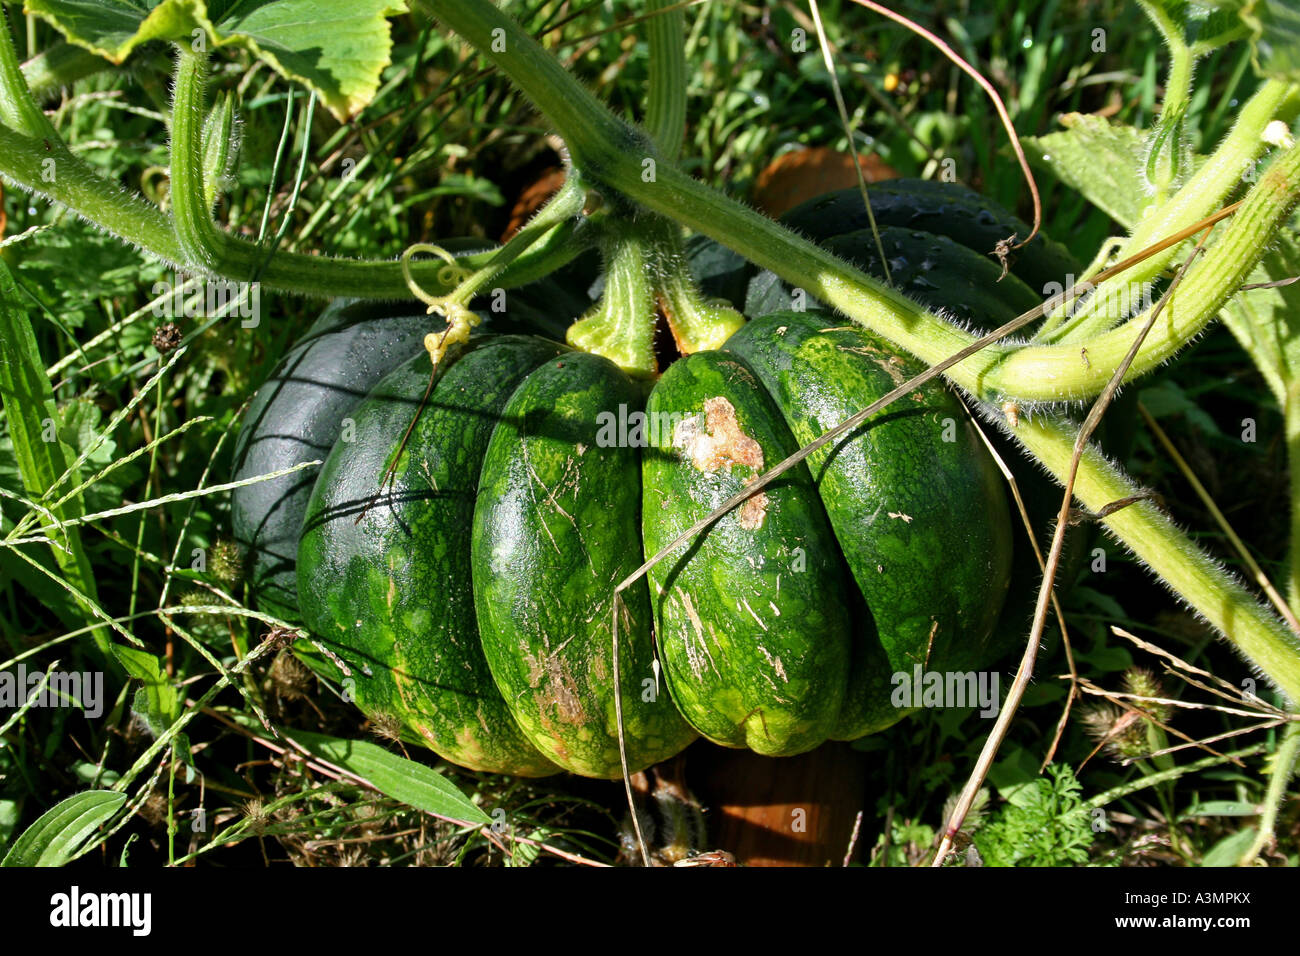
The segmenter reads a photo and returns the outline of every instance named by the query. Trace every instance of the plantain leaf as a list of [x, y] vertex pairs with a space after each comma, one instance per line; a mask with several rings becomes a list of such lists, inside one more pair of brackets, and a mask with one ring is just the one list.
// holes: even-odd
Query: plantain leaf
[[1256, 828], [1250, 827], [1226, 837], [1217, 842], [1205, 855], [1201, 863], [1202, 867], [1217, 867], [1236, 866], [1241, 857], [1253, 843], [1256, 835]]
[[211, 49], [227, 46], [245, 49], [268, 63], [284, 77], [301, 82], [316, 93], [340, 121], [360, 111], [377, 91], [381, 70], [390, 63], [392, 35], [386, 18], [408, 12], [405, 0], [60, 0], [27, 0], [25, 10], [46, 20], [62, 32], [68, 40], [116, 63], [122, 63], [138, 45], [153, 40], [193, 43], [197, 38]]
[[1220, 800], [1198, 803], [1182, 812], [1182, 817], [1205, 816], [1257, 816], [1260, 812], [1260, 806], [1243, 801]]
[[416, 809], [457, 820], [483, 824], [491, 823], [489, 817], [443, 776], [427, 766], [389, 752], [378, 745], [363, 741], [347, 740], [300, 730], [281, 731], [314, 755], [352, 772], [366, 780], [379, 791]]
[[[386, 795], [419, 810], [455, 820], [485, 825], [491, 822], [490, 818], [445, 777], [425, 765], [391, 753], [378, 745], [364, 741], [348, 740], [302, 730], [279, 728], [279, 732], [295, 742], [312, 755], [347, 770]], [[224, 716], [259, 734], [264, 733], [260, 723], [250, 716], [227, 710]]]
[[88, 836], [113, 816], [126, 800], [126, 794], [112, 791], [94, 790], [79, 793], [62, 801], [47, 811], [22, 833], [13, 844], [0, 865], [6, 867], [62, 866], [72, 858]]

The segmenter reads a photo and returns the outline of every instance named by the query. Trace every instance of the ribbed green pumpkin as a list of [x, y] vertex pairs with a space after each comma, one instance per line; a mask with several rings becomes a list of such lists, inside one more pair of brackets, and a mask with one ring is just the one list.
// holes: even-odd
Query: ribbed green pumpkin
[[[615, 599], [615, 587], [661, 547], [789, 454], [922, 369], [914, 360], [856, 325], [816, 311], [783, 311], [751, 321], [721, 351], [698, 353], [672, 363], [650, 390], [603, 359], [527, 336], [482, 336], [442, 366], [431, 385], [427, 356], [419, 355], [331, 414], [349, 420], [349, 440], [336, 440], [312, 491], [298, 538], [296, 577], [301, 618], [342, 667], [330, 668], [363, 710], [464, 767], [533, 776], [561, 770], [608, 779], [622, 772], [615, 697], [620, 697], [628, 769], [633, 772], [673, 755], [698, 734], [725, 745], [781, 756], [882, 730], [909, 712], [890, 699], [895, 674], [987, 668], [1000, 650], [992, 640], [1012, 569], [1012, 538], [1005, 491], [958, 398], [934, 379], [797, 466], [671, 553]], [[994, 325], [1020, 308], [1024, 286], [1000, 296], [987, 270], [970, 266], [970, 275], [939, 287], [953, 302], [978, 287]], [[893, 234], [922, 252], [952, 245], [943, 237]], [[274, 501], [259, 501], [236, 519], [252, 528]], [[846, 256], [860, 236], [823, 228]], [[722, 255], [733, 294], [740, 295], [743, 275]], [[1034, 251], [1036, 269], [1057, 255], [1053, 246]], [[421, 412], [399, 455], [402, 438], [417, 407]], [[240, 443], [256, 442], [262, 421]]]

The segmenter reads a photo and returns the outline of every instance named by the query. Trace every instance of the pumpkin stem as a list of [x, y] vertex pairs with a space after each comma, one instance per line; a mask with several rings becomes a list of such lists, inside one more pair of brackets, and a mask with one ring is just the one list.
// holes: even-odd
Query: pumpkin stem
[[678, 350], [683, 355], [719, 348], [744, 325], [746, 318], [723, 300], [706, 297], [699, 288], [690, 271], [680, 231], [674, 224], [664, 220], [656, 230], [654, 245], [656, 256], [653, 276], [658, 304], [666, 319]]
[[656, 302], [650, 280], [650, 265], [654, 260], [653, 249], [641, 230], [633, 228], [621, 229], [610, 221], [610, 230], [602, 245], [606, 282], [600, 301], [570, 326], [566, 334], [566, 342], [576, 349], [600, 355], [611, 360], [626, 373], [637, 378], [651, 378], [659, 372], [654, 350], [654, 332], [657, 319]]

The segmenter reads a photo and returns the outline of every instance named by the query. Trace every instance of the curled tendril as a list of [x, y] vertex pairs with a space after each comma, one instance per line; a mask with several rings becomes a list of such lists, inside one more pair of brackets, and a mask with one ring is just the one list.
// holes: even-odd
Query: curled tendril
[[416, 297], [428, 305], [430, 313], [441, 310], [448, 297], [434, 297], [424, 290], [414, 278], [410, 270], [410, 259], [414, 254], [425, 253], [435, 255], [444, 260], [446, 265], [439, 269], [437, 276], [439, 283], [446, 286], [456, 285], [472, 275], [472, 271], [459, 263], [451, 253], [439, 246], [428, 243], [416, 243], [405, 249], [400, 259], [403, 276], [407, 286]]
[[459, 289], [445, 296], [432, 296], [415, 280], [410, 271], [410, 257], [418, 253], [429, 253], [443, 259], [446, 263], [438, 272], [438, 281], [445, 286], [459, 286], [474, 274], [463, 266], [446, 250], [434, 244], [419, 243], [406, 248], [401, 257], [401, 265], [405, 282], [415, 296], [428, 306], [428, 314], [440, 314], [448, 320], [448, 327], [440, 332], [431, 332], [424, 338], [424, 346], [429, 351], [433, 364], [437, 365], [451, 346], [468, 341], [471, 329], [479, 324], [479, 317], [460, 300]]

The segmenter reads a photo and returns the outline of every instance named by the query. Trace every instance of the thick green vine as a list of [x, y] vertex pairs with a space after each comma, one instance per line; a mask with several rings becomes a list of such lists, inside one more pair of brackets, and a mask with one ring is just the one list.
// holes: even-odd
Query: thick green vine
[[[1233, 190], [1241, 185], [1245, 175], [1265, 150], [1264, 130], [1274, 119], [1292, 119], [1300, 108], [1300, 90], [1279, 81], [1266, 81], [1244, 105], [1233, 128], [1210, 157], [1168, 201], [1152, 206], [1149, 213], [1115, 252], [1117, 260], [1131, 256], [1167, 235], [1175, 233], [1212, 214]], [[1133, 290], [1147, 289], [1168, 266], [1180, 250], [1173, 246], [1108, 282], [1100, 284], [1089, 300], [1066, 319], [1063, 313], [1044, 323], [1035, 341], [1083, 343], [1111, 329], [1117, 320], [1115, 304], [1134, 301]]]
[[[177, 71], [179, 130], [174, 129], [172, 201], [181, 214], [178, 222], [151, 203], [107, 180], [68, 149], [34, 99], [15, 53], [8, 27], [0, 28], [0, 174], [24, 189], [47, 198], [180, 269], [246, 282], [257, 276], [265, 287], [311, 296], [401, 299], [410, 297], [400, 263], [316, 256], [279, 251], [268, 261], [263, 247], [222, 231], [212, 222], [203, 185], [201, 138], [203, 119], [203, 64], [200, 52], [180, 50]], [[497, 278], [504, 289], [536, 280], [565, 264], [586, 248], [586, 236], [574, 238], [578, 221], [570, 220], [556, 226], [524, 252]], [[412, 265], [413, 276], [427, 289], [445, 294], [453, 289], [438, 279], [441, 263], [423, 262]], [[488, 265], [496, 251], [463, 256], [466, 268], [473, 270]], [[77, 69], [87, 66], [79, 57], [68, 58]], [[177, 133], [193, 150], [182, 149], [174, 137]]]
[[[663, 158], [646, 135], [620, 120], [502, 12], [482, 1], [421, 0], [434, 14], [486, 54], [540, 107], [567, 142], [577, 165], [595, 181], [643, 206], [721, 242], [933, 365], [974, 342], [974, 337], [931, 314], [900, 294], [856, 270], [816, 245], [688, 175]], [[1111, 373], [1104, 360], [1082, 362], [1079, 348], [991, 346], [946, 373], [954, 381], [986, 400], [1067, 401], [1097, 396]], [[1215, 317], [1221, 304], [1236, 287], [1216, 282], [1208, 265], [1238, 271], [1242, 260], [1253, 266], [1261, 257], [1272, 238], [1268, 228], [1234, 222], [1228, 231], [1235, 236], [1229, 251], [1211, 249], [1198, 277], [1190, 274], [1180, 296], [1179, 319], [1189, 338]], [[1173, 351], [1168, 340], [1154, 335], [1127, 375], [1129, 381], [1159, 366]], [[1300, 198], [1300, 180], [1274, 180], [1263, 195], [1277, 208], [1267, 217], [1275, 221], [1285, 217], [1286, 197]], [[1279, 104], [1298, 94], [1285, 84], [1266, 83], [1257, 110], [1243, 112], [1252, 129], [1269, 101]], [[1204, 183], [1197, 177], [1171, 201], [1181, 205], [1199, 203]], [[1111, 359], [1123, 355], [1133, 331], [1115, 356], [1114, 340], [1081, 343], [1091, 357], [1098, 347]], [[493, 31], [504, 31], [507, 39], [502, 52], [492, 50]], [[1255, 131], [1238, 134], [1245, 139], [1258, 139], [1266, 120]], [[1001, 367], [1014, 354], [1016, 372]], [[1232, 165], [1240, 155], [1221, 157], [1220, 164]]]

